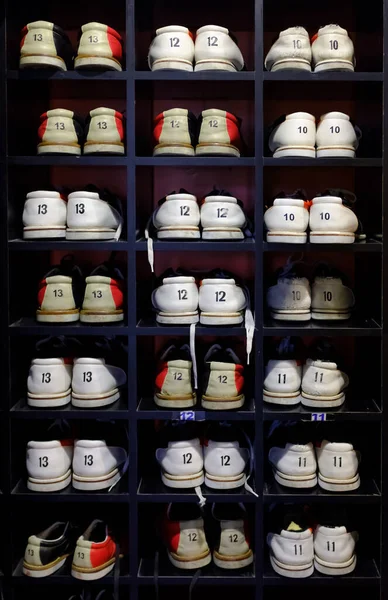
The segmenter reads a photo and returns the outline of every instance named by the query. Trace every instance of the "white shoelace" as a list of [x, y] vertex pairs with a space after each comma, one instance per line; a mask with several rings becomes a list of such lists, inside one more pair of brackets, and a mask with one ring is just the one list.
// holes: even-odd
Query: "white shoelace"
[[248, 288], [245, 286], [240, 286], [243, 291], [246, 299], [246, 304], [244, 324], [246, 333], [246, 345], [247, 361], [247, 365], [251, 364], [250, 363], [250, 354], [252, 350], [254, 333], [255, 331], [255, 321], [254, 316], [252, 313], [250, 302], [250, 296]]
[[154, 212], [149, 219], [146, 226], [145, 231], [145, 238], [147, 241], [147, 249], [148, 261], [150, 265], [152, 273], [154, 273], [154, 257], [153, 240], [149, 233], [150, 225], [152, 221], [154, 215], [156, 211], [154, 211]]
[[195, 346], [195, 330], [196, 324], [191, 324], [190, 327], [190, 351], [192, 362], [193, 369], [194, 383], [194, 389], [198, 389], [198, 383], [197, 364]]
[[195, 492], [197, 495], [199, 499], [199, 501], [198, 503], [201, 508], [206, 504], [206, 498], [203, 496], [202, 491], [200, 486], [196, 486], [198, 487], [195, 487]]

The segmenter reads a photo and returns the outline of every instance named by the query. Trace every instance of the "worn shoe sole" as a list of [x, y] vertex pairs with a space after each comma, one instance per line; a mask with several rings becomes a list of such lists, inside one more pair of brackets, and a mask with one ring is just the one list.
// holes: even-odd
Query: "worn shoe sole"
[[82, 309], [80, 312], [80, 321], [86, 323], [99, 323], [118, 322], [124, 319], [124, 310], [108, 311], [100, 311], [86, 310]]
[[196, 394], [188, 394], [184, 396], [167, 396], [160, 394], [156, 393], [154, 396], [154, 401], [157, 406], [164, 408], [169, 408], [173, 410], [183, 408], [189, 408], [195, 406], [197, 401]]
[[275, 480], [282, 486], [287, 487], [298, 489], [306, 489], [315, 487], [317, 484], [317, 478], [316, 473], [310, 475], [302, 476], [290, 476], [283, 473], [274, 468], [273, 472]]
[[54, 561], [46, 565], [39, 566], [32, 565], [23, 560], [23, 574], [30, 577], [38, 578], [42, 578], [47, 577], [51, 575], [60, 569], [65, 563], [69, 555], [70, 554], [66, 554], [59, 557]]
[[43, 408], [53, 407], [52, 408], [68, 405], [71, 399], [71, 390], [70, 388], [65, 392], [57, 394], [46, 395], [40, 394], [33, 394], [28, 391], [27, 398], [27, 404], [32, 407]]
[[252, 550], [250, 550], [244, 554], [239, 556], [228, 556], [220, 554], [218, 551], [214, 550], [213, 555], [213, 560], [215, 565], [223, 569], [233, 570], [243, 568], [249, 566], [253, 561], [253, 554]]
[[336, 480], [331, 478], [323, 477], [319, 472], [318, 477], [318, 483], [321, 488], [328, 491], [335, 492], [346, 492], [355, 490], [359, 488], [360, 484], [360, 478], [358, 472], [353, 478], [346, 480]]
[[81, 408], [96, 408], [110, 405], [117, 401], [120, 397], [120, 390], [116, 388], [116, 389], [110, 391], [105, 394], [98, 394], [91, 395], [77, 394], [73, 391], [71, 395], [71, 401], [72, 405]]
[[312, 575], [314, 570], [314, 566], [313, 562], [298, 566], [287, 565], [278, 561], [271, 553], [270, 559], [271, 565], [276, 573], [282, 576], [290, 578], [304, 578], [308, 577]]
[[211, 562], [211, 554], [209, 549], [207, 551], [197, 557], [193, 557], [187, 558], [179, 557], [174, 553], [168, 552], [169, 559], [174, 566], [180, 569], [188, 570], [201, 568], [207, 565]]
[[180, 489], [178, 488], [184, 489], [193, 488], [202, 485], [204, 481], [204, 474], [202, 469], [200, 472], [193, 474], [189, 476], [176, 476], [162, 472], [161, 474], [162, 482], [168, 487], [175, 488]]
[[217, 398], [204, 395], [202, 397], [202, 406], [207, 410], [231, 410], [235, 409], [240, 408], [244, 405], [245, 399], [244, 393], [235, 397], [231, 398]]
[[71, 482], [71, 469], [69, 469], [63, 476], [56, 478], [42, 480], [30, 477], [28, 477], [27, 484], [28, 489], [32, 491], [40, 492], [41, 493], [59, 491], [67, 487]]
[[72, 567], [71, 574], [74, 578], [82, 580], [96, 580], [101, 578], [105, 576], [114, 569], [115, 562], [115, 558], [112, 558], [101, 566], [92, 568], [87, 568], [79, 567], [73, 564], [72, 563]]
[[80, 313], [79, 309], [66, 310], [60, 311], [46, 311], [38, 309], [36, 312], [36, 318], [38, 322], [43, 322], [52, 323], [50, 322], [60, 323], [77, 322], [80, 318]]
[[354, 571], [356, 566], [357, 560], [355, 555], [350, 559], [344, 563], [335, 564], [326, 562], [319, 558], [315, 554], [314, 563], [315, 569], [320, 572], [324, 574], [333, 576], [340, 575], [345, 575], [349, 574]]

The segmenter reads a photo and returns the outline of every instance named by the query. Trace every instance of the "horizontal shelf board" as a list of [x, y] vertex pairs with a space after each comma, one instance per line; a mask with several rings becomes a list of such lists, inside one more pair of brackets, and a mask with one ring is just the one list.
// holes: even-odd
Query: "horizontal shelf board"
[[177, 156], [175, 157], [136, 157], [135, 162], [136, 166], [149, 166], [156, 167], [160, 166], [177, 167], [181, 166], [200, 167], [255, 167], [255, 158], [251, 157], [247, 158], [243, 157], [239, 158], [233, 158], [212, 156], [206, 157], [189, 157]]
[[[198, 502], [198, 497], [193, 489], [181, 489], [169, 488], [163, 484], [159, 475], [142, 478], [138, 487], [138, 492], [137, 497], [139, 502], [155, 503], [178, 502]], [[257, 498], [242, 487], [232, 490], [212, 490], [203, 484], [201, 490], [204, 497], [210, 502], [255, 502]]]
[[380, 580], [380, 574], [375, 561], [372, 559], [366, 559], [357, 555], [357, 564], [355, 570], [348, 575], [338, 576], [330, 576], [322, 574], [315, 570], [311, 577], [301, 579], [295, 578], [286, 578], [279, 575], [272, 569], [271, 565], [267, 562], [264, 567], [263, 582], [265, 586], [272, 586], [276, 585], [283, 586], [295, 585], [298, 586], [302, 585], [303, 587], [308, 586], [326, 585], [337, 586], [353, 586], [359, 584], [379, 584]]
[[38, 323], [33, 317], [24, 317], [14, 322], [9, 327], [9, 333], [12, 335], [51, 335], [55, 336], [60, 335], [97, 335], [101, 336], [112, 335], [127, 335], [128, 331], [128, 327], [124, 324], [120, 325], [116, 324], [90, 325], [78, 323], [70, 324], [46, 324]]
[[380, 421], [382, 418], [382, 413], [374, 399], [366, 400], [364, 404], [357, 404], [354, 400], [347, 397], [345, 403], [337, 409], [333, 408], [327, 408], [323, 407], [314, 409], [307, 409], [300, 404], [295, 407], [289, 407], [272, 405], [267, 403], [263, 403], [263, 420], [282, 420], [286, 421], [290, 420], [311, 421], [313, 413], [324, 413], [328, 421], [362, 420], [375, 421]]
[[310, 490], [306, 489], [287, 488], [278, 484], [275, 480], [264, 484], [263, 497], [265, 502], [269, 503], [276, 502], [280, 503], [293, 502], [308, 502], [339, 503], [345, 503], [349, 504], [358, 503], [379, 503], [381, 499], [381, 493], [374, 480], [368, 479], [364, 480], [361, 476], [361, 483], [359, 489], [351, 492], [344, 492], [340, 493], [330, 492], [324, 490], [318, 486]]
[[[207, 252], [232, 251], [236, 252], [240, 251], [244, 252], [246, 251], [255, 252], [255, 240], [252, 238], [248, 238], [238, 241], [223, 241], [217, 240], [211, 241], [199, 240], [195, 241], [175, 240], [153, 240], [153, 247], [155, 252], [164, 251], [192, 251]], [[135, 243], [135, 251], [147, 251], [147, 243], [143, 238]]]
[[108, 420], [115, 419], [128, 419], [129, 413], [124, 400], [120, 399], [111, 405], [101, 409], [82, 409], [75, 407], [70, 404], [64, 407], [52, 408], [35, 408], [28, 406], [25, 400], [21, 400], [11, 408], [10, 415], [12, 418], [25, 419], [55, 419], [59, 418], [70, 419], [104, 419]]
[[31, 81], [38, 80], [50, 80], [101, 81], [127, 80], [127, 71], [105, 71], [69, 70], [65, 72], [60, 70], [53, 71], [49, 69], [15, 70], [17, 69], [7, 71], [7, 78], [11, 80]]
[[134, 80], [163, 81], [231, 81], [235, 82], [244, 81], [253, 81], [255, 78], [255, 72], [251, 71], [234, 72], [220, 71], [206, 71], [196, 72], [176, 71], [160, 70], [155, 72], [149, 71], [135, 71]]
[[30, 491], [23, 480], [20, 480], [11, 493], [14, 499], [16, 498], [23, 499], [29, 502], [89, 502], [100, 502], [129, 503], [129, 493], [124, 491], [126, 486], [125, 481], [121, 480], [110, 492], [102, 490], [88, 493], [75, 490], [71, 485], [59, 492], [41, 493]]
[[264, 336], [313, 335], [329, 335], [362, 336], [380, 336], [382, 329], [374, 319], [363, 319], [355, 317], [346, 321], [318, 321], [312, 320], [308, 322], [276, 321], [272, 319], [268, 318], [264, 320], [263, 332]]
[[319, 81], [324, 82], [339, 81], [343, 82], [374, 81], [383, 81], [383, 72], [322, 72], [317, 73], [304, 71], [282, 70], [283, 71], [271, 72], [264, 72], [263, 77], [264, 81]]
[[231, 420], [252, 421], [255, 417], [254, 399], [246, 400], [245, 406], [237, 410], [226, 411], [214, 410], [215, 411], [204, 410], [199, 403], [192, 409], [171, 410], [158, 407], [154, 402], [153, 398], [142, 398], [137, 409], [137, 420], [143, 420], [164, 419], [181, 420], [181, 412], [193, 411], [195, 421], [214, 420]]
[[84, 156], [48, 155], [43, 156], [8, 156], [8, 165], [25, 166], [97, 166], [101, 167], [118, 166], [125, 167], [128, 163], [128, 158], [120, 156]]
[[43, 251], [66, 250], [73, 250], [120, 251], [128, 251], [128, 242], [124, 240], [114, 241], [99, 241], [95, 240], [85, 241], [57, 240], [29, 240], [16, 239], [8, 241], [8, 246], [9, 250], [26, 251]]
[[[161, 325], [156, 322], [155, 318], [151, 317], [139, 320], [136, 330], [137, 335], [189, 335], [190, 325]], [[206, 326], [198, 324], [196, 326], [196, 335], [223, 336], [245, 336], [245, 328], [240, 326], [230, 327], [218, 326]]]
[[[210, 585], [214, 584], [231, 585], [254, 585], [255, 581], [254, 568], [253, 564], [244, 569], [232, 570], [221, 569], [212, 562], [201, 570], [201, 573], [197, 581], [198, 585], [203, 584]], [[160, 556], [158, 565], [157, 578], [158, 584], [165, 585], [170, 585], [189, 584], [193, 577], [193, 572], [189, 570], [187, 571], [174, 567], [167, 557], [164, 551]], [[155, 584], [155, 559], [141, 558], [138, 572], [138, 584]]]
[[334, 167], [339, 167], [343, 168], [348, 167], [356, 168], [361, 167], [382, 167], [383, 163], [382, 158], [318, 158], [301, 158], [297, 157], [293, 158], [281, 158], [265, 157], [263, 161], [264, 167]]
[[382, 253], [383, 246], [381, 242], [376, 240], [369, 240], [361, 242], [356, 242], [352, 244], [322, 244], [308, 243], [304, 244], [276, 243], [263, 242], [263, 252], [294, 252], [298, 250], [302, 252], [345, 252], [349, 253], [356, 252], [373, 252]]
[[[28, 577], [23, 574], [23, 559], [20, 560], [14, 569], [12, 575], [12, 585], [28, 585], [39, 586], [43, 584], [46, 585], [82, 585], [81, 581], [71, 576], [71, 557], [69, 557], [65, 565], [54, 574], [47, 577], [40, 578]], [[131, 578], [128, 574], [128, 570], [126, 556], [125, 558], [120, 560], [120, 574], [119, 581], [120, 585], [129, 585], [131, 582]], [[103, 580], [103, 585], [107, 584], [112, 585], [114, 581], [113, 571], [102, 579], [104, 580], [98, 579], [88, 581], [88, 584], [101, 585]]]

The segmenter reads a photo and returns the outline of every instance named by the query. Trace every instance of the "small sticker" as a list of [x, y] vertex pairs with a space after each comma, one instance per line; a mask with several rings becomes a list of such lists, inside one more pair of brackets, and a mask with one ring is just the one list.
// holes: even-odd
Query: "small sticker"
[[311, 416], [311, 421], [326, 421], [327, 419], [327, 414], [325, 413], [312, 413]]
[[195, 412], [193, 411], [181, 411], [179, 414], [179, 420], [184, 421], [194, 421], [195, 419]]

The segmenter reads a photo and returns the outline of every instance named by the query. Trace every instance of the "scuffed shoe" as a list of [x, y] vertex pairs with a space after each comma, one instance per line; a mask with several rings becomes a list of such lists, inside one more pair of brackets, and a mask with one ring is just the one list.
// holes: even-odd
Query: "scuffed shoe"
[[165, 111], [156, 116], [154, 120], [153, 138], [154, 142], [153, 156], [169, 156], [173, 155], [186, 156], [194, 156], [195, 152], [194, 148], [197, 142], [197, 120], [193, 113], [186, 109], [178, 108], [174, 108]]
[[49, 576], [56, 572], [64, 565], [74, 546], [72, 535], [71, 526], [69, 522], [56, 522], [41, 533], [29, 537], [23, 560], [23, 574], [30, 577], [37, 578], [41, 578]]
[[40, 341], [36, 344], [35, 355], [30, 366], [27, 383], [27, 402], [29, 406], [39, 408], [64, 406], [70, 403], [71, 395], [72, 364], [73, 362], [71, 350], [66, 343], [65, 339], [61, 337], [55, 338], [51, 337]]
[[115, 563], [118, 558], [118, 546], [108, 532], [108, 528], [103, 521], [96, 520], [92, 522], [83, 535], [78, 538], [73, 557], [71, 575], [77, 579], [88, 581], [102, 578], [114, 569]]
[[340, 70], [338, 71], [354, 71], [355, 62], [353, 41], [349, 38], [347, 31], [338, 25], [331, 24], [319, 29], [317, 34], [312, 37], [312, 57], [315, 72]]
[[242, 323], [244, 320], [244, 312], [248, 305], [246, 292], [243, 287], [238, 284], [231, 274], [220, 269], [216, 269], [200, 282], [199, 295], [200, 320], [201, 324], [208, 325], [233, 325]]
[[73, 440], [64, 440], [38, 441], [29, 441], [27, 445], [26, 463], [28, 476], [27, 483], [27, 489], [38, 492], [57, 492], [67, 487], [71, 481], [71, 467], [73, 455]]
[[86, 121], [85, 133], [84, 154], [125, 155], [125, 150], [124, 142], [125, 134], [124, 118], [123, 114], [113, 109], [104, 107], [100, 107], [90, 111], [89, 115]]
[[198, 127], [199, 135], [195, 153], [198, 156], [214, 155], [223, 156], [240, 157], [240, 153], [242, 145], [241, 134], [240, 135], [241, 120], [233, 114], [223, 110], [213, 108], [202, 111], [198, 120]]
[[300, 358], [298, 350], [298, 338], [286, 337], [279, 342], [265, 368], [263, 399], [266, 403], [292, 406], [298, 404], [301, 399], [300, 390], [302, 374], [302, 362]]
[[152, 216], [152, 223], [156, 230], [158, 239], [199, 239], [201, 236], [199, 227], [200, 221], [200, 212], [196, 197], [182, 188], [178, 193], [172, 192], [160, 201], [157, 208]]
[[360, 477], [358, 472], [359, 458], [351, 443], [330, 442], [324, 439], [322, 442], [315, 445], [319, 470], [318, 479], [319, 486], [325, 490], [333, 492], [343, 492], [352, 491], [358, 489], [360, 485]]
[[84, 298], [80, 315], [81, 322], [88, 323], [99, 323], [118, 322], [124, 320], [124, 279], [119, 269], [108, 263], [104, 263], [96, 268], [92, 272], [86, 279], [86, 285]]
[[354, 158], [362, 135], [360, 129], [354, 125], [349, 116], [342, 112], [334, 111], [322, 115], [317, 125], [316, 134], [316, 143], [317, 149], [316, 154], [317, 158], [337, 157], [344, 158]]
[[205, 483], [208, 488], [222, 490], [234, 489], [245, 485], [247, 481], [246, 468], [251, 459], [249, 449], [241, 446], [239, 438], [241, 438], [236, 428], [228, 424], [222, 423], [210, 426], [207, 443], [205, 441], [204, 453]]
[[267, 242], [278, 243], [306, 243], [307, 239], [307, 229], [309, 222], [309, 203], [303, 190], [297, 190], [292, 194], [279, 193], [273, 202], [273, 205], [267, 209], [264, 215], [264, 219], [265, 225], [268, 231], [266, 236]]
[[39, 284], [38, 299], [39, 308], [36, 312], [36, 318], [38, 322], [54, 323], [65, 323], [78, 321], [80, 317], [79, 311], [80, 301], [81, 271], [74, 264], [72, 257], [66, 256], [61, 261], [60, 265], [53, 267], [44, 277]]
[[71, 61], [73, 53], [72, 47], [69, 39], [64, 30], [53, 23], [45, 21], [36, 21], [26, 25], [21, 31], [22, 39], [20, 45], [20, 56], [19, 69], [38, 68], [36, 69], [46, 68], [57, 69], [65, 71], [71, 66]]
[[199, 506], [188, 504], [181, 504], [170, 504], [167, 509], [167, 513], [162, 526], [163, 537], [166, 547], [169, 560], [176, 568], [187, 570], [202, 568], [211, 562], [211, 553], [206, 538], [204, 527], [204, 523]]
[[240, 71], [244, 68], [244, 60], [242, 55], [235, 40], [231, 35], [228, 29], [215, 25], [206, 25], [197, 30], [195, 42], [195, 72], [207, 70], [216, 71], [221, 70], [233, 72]]
[[216, 343], [208, 351], [204, 360], [205, 364], [203, 390], [202, 401], [202, 406], [207, 410], [231, 410], [240, 408], [244, 405], [245, 397], [243, 392], [244, 386], [244, 368], [239, 359], [231, 348], [224, 348]]
[[311, 71], [311, 66], [312, 54], [309, 36], [305, 28], [300, 26], [292, 27], [280, 32], [279, 37], [272, 46], [265, 59], [265, 68], [269, 71], [273, 72], [285, 69]]
[[152, 292], [152, 303], [154, 308], [157, 312], [156, 321], [161, 324], [190, 324], [197, 323], [199, 319], [198, 314], [198, 290], [195, 278], [188, 274], [183, 274], [184, 271], [169, 269], [160, 277], [160, 283], [156, 289]]
[[155, 36], [150, 46], [148, 56], [148, 63], [149, 67], [152, 71], [165, 70], [180, 70], [192, 72], [194, 59], [194, 46], [193, 37], [188, 28], [180, 26], [171, 25], [157, 29]]
[[67, 197], [56, 191], [34, 191], [27, 194], [23, 212], [23, 239], [50, 239], [65, 238], [66, 234], [67, 202]]
[[316, 142], [316, 125], [314, 116], [305, 112], [296, 112], [291, 114], [281, 116], [273, 123], [270, 129], [269, 144], [269, 148], [272, 153], [274, 158], [291, 157], [297, 157], [316, 158], [316, 152], [315, 148]]
[[125, 449], [117, 446], [108, 446], [105, 440], [94, 440], [84, 439], [75, 441], [74, 450], [72, 484], [75, 489], [85, 491], [95, 491], [109, 488], [109, 490], [113, 488], [123, 476], [128, 466], [128, 455]]
[[200, 440], [196, 433], [196, 428], [189, 423], [171, 422], [163, 429], [161, 436], [161, 446], [156, 451], [156, 458], [161, 468], [161, 477], [162, 481], [167, 487], [179, 489], [185, 489], [194, 488], [201, 485], [204, 481], [203, 462], [203, 451]]
[[202, 238], [206, 240], [227, 240], [244, 239], [244, 231], [247, 226], [247, 220], [243, 208], [242, 202], [224, 190], [221, 191], [214, 189], [205, 197], [201, 206], [200, 216], [202, 228]]
[[83, 120], [72, 111], [60, 108], [56, 108], [43, 113], [40, 117], [41, 123], [38, 130], [38, 136], [39, 142], [37, 148], [37, 155], [56, 154], [62, 154], [81, 155], [81, 147], [84, 137], [84, 127]]
[[122, 71], [121, 63], [123, 54], [122, 39], [119, 33], [112, 28], [104, 24], [96, 22], [91, 22], [82, 26], [78, 48], [74, 63], [74, 69], [86, 69], [111, 70]]
[[333, 243], [346, 244], [355, 242], [355, 234], [360, 226], [357, 218], [351, 207], [355, 203], [356, 199], [355, 195], [347, 190], [333, 189], [328, 189], [312, 199], [312, 204], [310, 208], [310, 218], [309, 222], [311, 243]]
[[221, 503], [213, 506], [212, 513], [213, 518], [218, 522], [219, 528], [219, 537], [213, 551], [213, 560], [215, 565], [223, 569], [232, 570], [244, 568], [252, 564], [254, 559], [253, 551], [250, 546], [247, 517], [245, 508], [241, 505], [225, 504]]
[[67, 214], [67, 220], [66, 239], [71, 240], [119, 240], [123, 225], [123, 219], [121, 205], [118, 199], [106, 190], [99, 190], [94, 185], [89, 185], [82, 191], [74, 192], [68, 195]]
[[346, 575], [352, 573], [355, 569], [357, 560], [355, 552], [355, 547], [358, 540], [358, 533], [352, 530], [348, 527], [346, 511], [337, 507], [333, 510], [328, 510], [324, 511], [314, 532], [314, 565], [316, 570], [321, 573], [332, 576]]
[[190, 408], [196, 404], [196, 394], [193, 389], [192, 374], [192, 363], [189, 346], [185, 344], [180, 347], [172, 343], [161, 355], [157, 374], [155, 380], [155, 386], [154, 401], [160, 407], [173, 409], [180, 408]]
[[311, 317], [316, 320], [346, 320], [350, 318], [355, 304], [355, 299], [352, 290], [343, 284], [344, 275], [335, 269], [323, 264], [317, 268], [312, 285]]
[[311, 318], [311, 290], [309, 282], [307, 278], [298, 276], [291, 264], [285, 266], [280, 272], [278, 276], [276, 285], [269, 287], [267, 294], [267, 305], [271, 312], [271, 318], [279, 320], [296, 321], [309, 321]]

